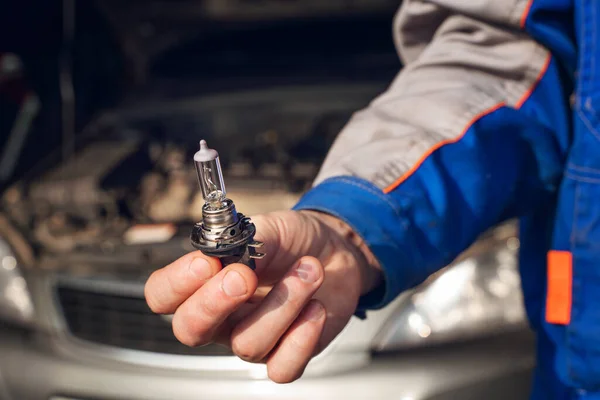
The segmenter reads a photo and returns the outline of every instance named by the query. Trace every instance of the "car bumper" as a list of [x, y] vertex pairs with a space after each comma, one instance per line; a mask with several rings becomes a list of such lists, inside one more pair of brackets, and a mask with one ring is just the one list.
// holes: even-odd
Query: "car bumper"
[[387, 399], [410, 400], [489, 399], [527, 399], [533, 362], [533, 339], [529, 333], [510, 334], [484, 340], [383, 355], [374, 355], [364, 367], [331, 375], [309, 376], [289, 385], [277, 385], [265, 379], [231, 376], [227, 374], [206, 376], [197, 371], [142, 367], [124, 363], [93, 360], [88, 357], [67, 357], [52, 346], [53, 338], [0, 332], [0, 374], [4, 379], [9, 400], [86, 399], [104, 400], [109, 399], [153, 400], [178, 399], [250, 400], [255, 399]]

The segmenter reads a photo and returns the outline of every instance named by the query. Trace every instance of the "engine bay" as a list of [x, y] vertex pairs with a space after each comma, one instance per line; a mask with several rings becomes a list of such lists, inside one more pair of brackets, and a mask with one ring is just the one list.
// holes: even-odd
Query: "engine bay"
[[[240, 23], [188, 33], [158, 51], [124, 39], [129, 31], [115, 30], [116, 48], [110, 35], [101, 36], [107, 42], [97, 43], [98, 35], [87, 36], [95, 15], [113, 29], [123, 8], [111, 9], [120, 2], [93, 3], [103, 12], [86, 14], [90, 23], [80, 23], [72, 74], [74, 100], [62, 99], [62, 93], [46, 92], [36, 87], [41, 106], [37, 124], [28, 133], [14, 173], [0, 194], [0, 214], [21, 237], [39, 268], [70, 268], [82, 270], [85, 263], [159, 266], [192, 249], [189, 243], [190, 228], [201, 218], [202, 203], [192, 157], [200, 139], [206, 139], [220, 154], [228, 195], [245, 216], [291, 208], [312, 182], [330, 146], [354, 112], [361, 109], [386, 88], [400, 67], [388, 30], [390, 14], [384, 11], [396, 5], [386, 0], [378, 2], [356, 2], [352, 9], [372, 12], [334, 15], [317, 1], [314, 10], [326, 12], [320, 17], [293, 18], [266, 24]], [[45, 64], [36, 65], [40, 72], [48, 69]], [[258, 7], [258, 3], [248, 2], [247, 7]], [[60, 99], [60, 109], [51, 107]], [[296, 4], [284, 6], [304, 9]], [[171, 27], [181, 27], [178, 20]]]
[[[105, 140], [92, 143], [76, 153], [72, 159], [60, 164], [34, 181], [13, 186], [4, 193], [3, 202], [13, 222], [23, 230], [28, 230], [40, 249], [54, 253], [65, 253], [87, 247], [96, 247], [111, 242], [134, 244], [169, 237], [156, 232], [165, 230], [166, 223], [173, 227], [169, 232], [180, 226], [189, 226], [200, 218], [203, 201], [198, 191], [198, 183], [190, 155], [189, 147], [179, 143], [132, 139], [128, 140]], [[282, 162], [251, 156], [261, 151], [260, 146], [275, 146], [275, 133], [267, 133], [262, 144], [253, 149], [243, 150], [249, 156], [224, 164], [224, 174], [227, 178], [229, 193], [247, 214], [290, 208], [309, 185], [318, 170], [318, 163], [296, 158], [284, 149], [279, 150]], [[146, 226], [146, 235], [131, 228]]]

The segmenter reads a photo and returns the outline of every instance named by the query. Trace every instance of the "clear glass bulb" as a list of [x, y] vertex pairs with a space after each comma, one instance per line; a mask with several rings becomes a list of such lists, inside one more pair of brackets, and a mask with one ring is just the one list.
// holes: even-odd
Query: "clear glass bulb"
[[217, 208], [221, 206], [222, 202], [225, 200], [226, 192], [218, 153], [214, 150], [209, 148], [203, 139], [200, 143], [200, 150], [194, 155], [194, 159], [198, 176], [199, 183], [203, 197], [206, 203], [213, 208]]

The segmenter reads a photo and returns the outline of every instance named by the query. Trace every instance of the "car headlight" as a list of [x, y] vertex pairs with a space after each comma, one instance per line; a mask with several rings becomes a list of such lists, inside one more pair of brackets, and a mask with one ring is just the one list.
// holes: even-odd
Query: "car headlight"
[[499, 228], [481, 240], [456, 262], [427, 281], [408, 296], [400, 305], [389, 321], [377, 335], [374, 342], [374, 350], [379, 351], [397, 350], [420, 345], [459, 340], [520, 328], [526, 323], [525, 313], [523, 305], [517, 256], [519, 243], [514, 225], [507, 225]]
[[8, 243], [0, 238], [0, 320], [18, 324], [27, 324], [31, 322], [34, 312], [33, 306], [27, 286], [27, 284], [19, 269], [18, 260]]

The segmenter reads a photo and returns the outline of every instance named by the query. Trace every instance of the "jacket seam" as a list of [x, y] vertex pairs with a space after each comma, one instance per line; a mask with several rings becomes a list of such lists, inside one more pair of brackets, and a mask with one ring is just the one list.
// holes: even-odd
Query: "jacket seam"
[[580, 176], [572, 173], [566, 172], [565, 177], [569, 178], [575, 181], [589, 183], [596, 184], [600, 184], [600, 179], [598, 179], [587, 177]]
[[[590, 77], [590, 81], [594, 82], [596, 78], [596, 51], [598, 50], [597, 41], [597, 35], [599, 32], [597, 26], [597, 7], [591, 7], [592, 11], [592, 33], [592, 48], [590, 64], [591, 73]], [[595, 113], [593, 102], [590, 102], [590, 107]]]
[[[570, 244], [570, 251], [573, 252], [575, 248], [576, 238], [576, 222], [579, 211], [578, 202], [579, 204], [580, 190], [580, 185], [576, 183], [574, 194], [574, 201], [572, 214], [571, 231], [569, 240]], [[574, 371], [573, 368], [570, 349], [571, 345], [572, 326], [570, 322], [565, 328], [565, 340], [568, 351], [566, 352], [565, 359], [567, 372], [571, 380], [575, 382], [578, 380]], [[571, 271], [573, 281], [571, 311], [571, 321], [577, 316], [576, 307], [577, 300], [574, 295], [575, 279], [575, 257], [573, 257], [572, 266], [572, 273]]]
[[584, 166], [580, 166], [572, 162], [568, 162], [567, 168], [573, 170], [582, 172], [595, 173], [596, 173], [600, 174], [600, 169]]
[[600, 140], [600, 133], [586, 114], [580, 107], [577, 107], [576, 111], [579, 116], [584, 124], [597, 139]]

